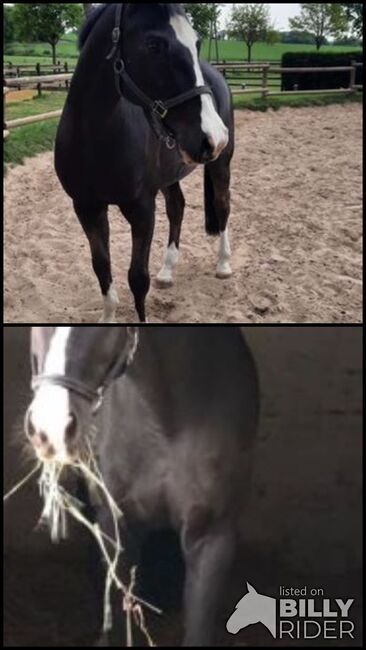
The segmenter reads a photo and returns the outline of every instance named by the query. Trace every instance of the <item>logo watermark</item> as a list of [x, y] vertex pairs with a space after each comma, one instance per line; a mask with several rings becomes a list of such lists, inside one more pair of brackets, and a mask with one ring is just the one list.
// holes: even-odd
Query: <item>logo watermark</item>
[[322, 588], [307, 588], [280, 587], [278, 599], [257, 592], [253, 586], [247, 583], [247, 593], [238, 603], [234, 611], [227, 622], [227, 631], [234, 635], [248, 626], [257, 623], [263, 624], [274, 638], [301, 639], [354, 639], [354, 623], [349, 615], [354, 601], [353, 599], [327, 598]]

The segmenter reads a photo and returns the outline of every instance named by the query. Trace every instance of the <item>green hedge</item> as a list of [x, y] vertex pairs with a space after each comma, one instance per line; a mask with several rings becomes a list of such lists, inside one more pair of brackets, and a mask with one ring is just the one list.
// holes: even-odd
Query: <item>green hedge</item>
[[[282, 90], [288, 90], [292, 91], [296, 85], [298, 90], [310, 90], [348, 88], [350, 81], [350, 72], [346, 71], [344, 72], [310, 73], [282, 73]], [[316, 53], [312, 52], [288, 52], [283, 55], [282, 60], [282, 67], [323, 67], [346, 66], [350, 65], [352, 60], [359, 62], [363, 61], [363, 55], [359, 52], [340, 53], [320, 52]], [[363, 84], [363, 67], [357, 67], [356, 84]]]

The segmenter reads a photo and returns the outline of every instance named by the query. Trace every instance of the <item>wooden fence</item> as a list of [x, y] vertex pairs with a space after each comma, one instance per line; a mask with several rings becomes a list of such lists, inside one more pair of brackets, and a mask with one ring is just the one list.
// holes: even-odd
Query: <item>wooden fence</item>
[[[281, 95], [343, 93], [353, 93], [362, 89], [362, 85], [356, 85], [356, 68], [364, 64], [353, 61], [350, 66], [333, 67], [285, 68], [274, 66], [269, 63], [257, 63], [251, 64], [235, 63], [222, 63], [215, 66], [227, 79], [229, 71], [255, 71], [260, 74], [261, 85], [250, 88], [232, 88], [233, 95], [240, 95], [252, 93], [261, 93], [263, 98], [276, 95]], [[312, 90], [274, 91], [270, 91], [271, 74], [280, 74], [288, 72], [306, 73], [313, 72], [325, 73], [332, 71], [350, 71], [349, 88]], [[66, 84], [66, 88], [73, 77], [72, 72], [63, 74], [8, 78], [4, 80], [4, 124], [4, 139], [8, 134], [10, 129], [25, 125], [61, 116], [62, 111], [58, 110], [45, 114], [16, 119], [5, 123], [5, 95], [13, 88], [36, 86], [38, 90], [46, 84]]]
[[42, 90], [53, 91], [67, 90], [73, 75], [71, 72], [66, 74], [54, 74], [50, 75], [44, 74], [37, 76], [27, 76], [11, 78], [5, 78], [4, 83], [8, 87], [20, 90], [24, 87], [30, 87], [32, 86], [36, 88], [38, 92], [38, 96], [41, 96]]
[[[51, 83], [64, 84], [69, 84], [73, 75], [70, 73], [67, 74], [55, 75], [43, 75], [38, 77], [34, 76], [7, 79], [3, 82], [7, 84], [4, 88], [4, 122], [5, 120], [5, 99], [6, 93], [10, 92], [13, 89], [19, 89], [25, 87], [36, 86], [38, 90], [45, 84]], [[15, 119], [4, 123], [4, 139], [8, 136], [10, 130], [24, 125], [34, 123], [52, 118], [60, 117], [62, 113], [62, 110], [58, 110], [47, 113]], [[50, 89], [47, 85], [46, 89]]]
[[[213, 66], [224, 75], [232, 89], [233, 95], [238, 95], [254, 93], [261, 93], [263, 98], [278, 95], [301, 94], [353, 93], [358, 90], [362, 90], [362, 85], [356, 85], [356, 69], [364, 64], [352, 61], [351, 65], [347, 66], [327, 67], [279, 67], [269, 63], [254, 63], [250, 64], [236, 63], [224, 63]], [[269, 88], [274, 87], [278, 88], [279, 81], [275, 84], [269, 83], [283, 74], [295, 72], [301, 74], [312, 73], [341, 72], [349, 70], [350, 76], [349, 84], [348, 88], [330, 89], [299, 90], [295, 87], [292, 91], [270, 91]], [[244, 81], [239, 75], [246, 70], [250, 75], [250, 79]], [[260, 86], [253, 83], [253, 87], [247, 88], [246, 86], [260, 79]], [[236, 88], [238, 84], [242, 88]]]
[[14, 77], [20, 78], [24, 75], [29, 76], [40, 76], [47, 73], [54, 74], [59, 74], [72, 72], [74, 68], [70, 68], [68, 62], [62, 63], [59, 61], [55, 64], [43, 64], [39, 63], [33, 64], [26, 64], [14, 65], [10, 63], [5, 64], [3, 70], [4, 78], [6, 79]]

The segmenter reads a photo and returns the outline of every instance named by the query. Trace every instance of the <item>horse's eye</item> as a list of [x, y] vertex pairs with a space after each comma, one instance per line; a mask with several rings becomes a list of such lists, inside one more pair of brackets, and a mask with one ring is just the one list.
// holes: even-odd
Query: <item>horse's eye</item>
[[163, 41], [155, 38], [153, 39], [151, 38], [146, 41], [146, 47], [149, 53], [155, 54], [159, 54], [163, 51], [164, 45]]

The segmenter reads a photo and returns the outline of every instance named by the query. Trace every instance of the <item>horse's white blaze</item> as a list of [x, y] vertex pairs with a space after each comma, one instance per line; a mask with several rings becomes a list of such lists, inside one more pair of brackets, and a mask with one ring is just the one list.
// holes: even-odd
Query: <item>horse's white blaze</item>
[[[46, 434], [49, 441], [52, 445], [60, 459], [66, 455], [65, 440], [65, 431], [69, 423], [70, 414], [69, 397], [68, 391], [62, 387], [49, 385], [44, 385], [38, 390], [31, 407], [31, 415], [33, 425], [37, 431]], [[44, 370], [44, 374], [51, 374], [64, 375], [66, 371], [66, 353], [68, 340], [70, 335], [71, 327], [59, 327], [55, 330], [45, 361]]]
[[228, 229], [227, 229], [221, 233], [220, 239], [219, 260], [217, 268], [217, 277], [222, 278], [229, 278], [232, 274], [232, 270], [230, 265], [231, 253], [231, 249]]
[[157, 277], [159, 282], [166, 284], [171, 284], [173, 281], [173, 272], [179, 260], [179, 251], [176, 246], [174, 242], [168, 247], [166, 252], [162, 268], [160, 272]]
[[116, 310], [119, 304], [119, 300], [118, 295], [112, 284], [108, 292], [107, 296], [104, 297], [104, 308], [103, 315], [99, 322], [102, 323], [116, 323]]
[[65, 374], [66, 366], [66, 353], [67, 345], [71, 330], [71, 327], [57, 327], [51, 340], [48, 352], [45, 361], [44, 370], [44, 374]]
[[[217, 157], [228, 144], [228, 130], [215, 109], [212, 97], [209, 95], [201, 95], [201, 129], [212, 143]], [[197, 41], [197, 36], [194, 30], [188, 21], [184, 16], [173, 16], [170, 20], [170, 24], [174, 30], [177, 38], [182, 44], [190, 50], [193, 60], [196, 79], [196, 86], [201, 86], [205, 84], [198, 57], [197, 49], [196, 45]]]

